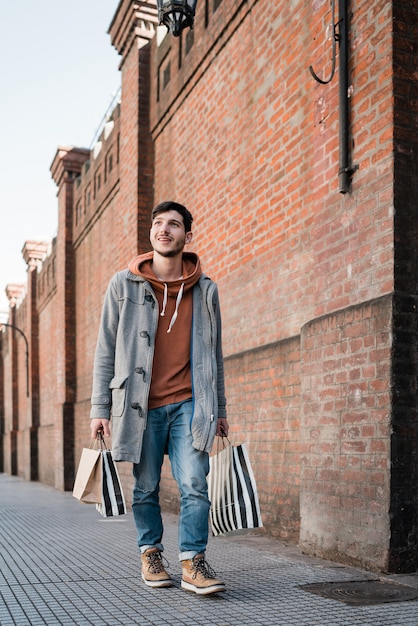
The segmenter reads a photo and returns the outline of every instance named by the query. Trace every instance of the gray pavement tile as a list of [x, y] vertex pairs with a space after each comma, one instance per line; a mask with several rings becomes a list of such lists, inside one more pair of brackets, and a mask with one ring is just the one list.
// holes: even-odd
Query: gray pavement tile
[[[150, 589], [140, 579], [140, 562], [135, 543], [135, 529], [131, 513], [116, 519], [102, 519], [93, 506], [80, 504], [68, 493], [62, 493], [47, 486], [0, 474], [0, 626], [75, 625], [150, 626], [418, 626], [418, 602], [414, 601], [355, 607], [306, 592], [299, 586], [311, 583], [377, 579], [376, 574], [301, 555], [297, 549], [267, 538], [260, 532], [246, 535], [210, 538], [207, 560], [227, 583], [227, 593], [201, 598], [180, 589], [181, 576], [177, 553], [177, 516], [165, 514], [165, 555], [169, 561], [174, 586], [166, 589]], [[391, 577], [411, 586], [417, 585], [417, 576]]]

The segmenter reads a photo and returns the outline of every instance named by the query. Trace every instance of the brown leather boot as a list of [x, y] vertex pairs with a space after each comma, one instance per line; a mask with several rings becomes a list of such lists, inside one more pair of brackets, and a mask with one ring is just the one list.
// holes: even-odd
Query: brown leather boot
[[157, 548], [149, 548], [141, 555], [142, 567], [142, 578], [146, 585], [153, 587], [167, 587], [172, 585], [172, 581], [169, 575], [165, 570], [163, 563], [161, 551]]
[[205, 595], [225, 591], [226, 588], [224, 583], [216, 578], [216, 574], [206, 561], [204, 554], [199, 554], [191, 559], [182, 561], [182, 576], [181, 587], [186, 590], [191, 591], [200, 595]]

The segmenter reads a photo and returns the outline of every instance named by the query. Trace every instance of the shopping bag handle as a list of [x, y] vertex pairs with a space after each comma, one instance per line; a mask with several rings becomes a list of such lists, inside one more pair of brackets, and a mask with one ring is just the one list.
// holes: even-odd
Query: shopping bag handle
[[107, 447], [104, 438], [103, 434], [103, 430], [99, 430], [97, 433], [96, 437], [91, 439], [89, 448], [96, 450], [97, 449], [103, 450], [107, 450]]
[[220, 436], [222, 437], [217, 437], [217, 453], [219, 453], [219, 441], [221, 438], [222, 442], [222, 449], [223, 451], [226, 447], [224, 440], [225, 439], [226, 439], [229, 445], [232, 446], [232, 444], [228, 437], [225, 435]]

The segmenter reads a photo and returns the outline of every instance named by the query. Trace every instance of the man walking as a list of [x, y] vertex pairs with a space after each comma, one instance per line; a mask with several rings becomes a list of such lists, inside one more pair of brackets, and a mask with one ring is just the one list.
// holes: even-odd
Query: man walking
[[168, 452], [172, 472], [180, 492], [179, 541], [179, 557], [182, 567], [182, 588], [204, 595], [225, 590], [225, 586], [206, 561], [205, 552], [208, 539], [209, 503], [206, 478], [209, 470], [209, 455], [215, 436], [228, 436], [221, 336], [221, 321], [217, 285], [202, 272], [198, 255], [184, 251], [184, 246], [192, 241], [192, 215], [183, 205], [169, 201], [158, 205], [152, 210], [150, 237], [152, 251], [137, 257], [129, 264], [129, 269], [119, 272], [111, 279], [105, 296], [94, 363], [91, 420], [91, 431], [94, 438], [100, 430], [106, 436], [110, 436], [109, 419], [112, 418], [112, 451], [115, 461], [129, 461], [133, 463], [134, 486], [132, 504], [142, 562], [142, 579], [150, 587], [165, 587], [173, 584], [163, 564], [163, 528], [159, 499], [159, 487], [164, 454]]

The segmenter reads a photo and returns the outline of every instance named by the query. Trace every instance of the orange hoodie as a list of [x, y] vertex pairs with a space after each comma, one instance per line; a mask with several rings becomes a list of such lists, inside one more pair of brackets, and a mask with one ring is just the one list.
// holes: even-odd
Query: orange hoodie
[[134, 258], [129, 264], [129, 270], [134, 274], [139, 275], [151, 284], [158, 301], [160, 314], [155, 340], [155, 347], [149, 401], [149, 409], [155, 408], [182, 401], [192, 397], [192, 390], [190, 366], [190, 344], [193, 306], [192, 289], [202, 274], [199, 257], [193, 253], [183, 253], [183, 275], [181, 279], [168, 282], [164, 282], [158, 278], [151, 268], [153, 251]]

